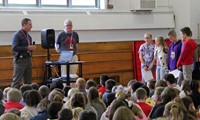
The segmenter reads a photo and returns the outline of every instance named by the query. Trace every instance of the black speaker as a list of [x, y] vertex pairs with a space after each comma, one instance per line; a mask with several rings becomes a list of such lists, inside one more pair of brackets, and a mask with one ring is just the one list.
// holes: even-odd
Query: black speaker
[[55, 42], [55, 33], [54, 29], [43, 29], [41, 32], [41, 44], [44, 49], [48, 49], [56, 47], [54, 46]]

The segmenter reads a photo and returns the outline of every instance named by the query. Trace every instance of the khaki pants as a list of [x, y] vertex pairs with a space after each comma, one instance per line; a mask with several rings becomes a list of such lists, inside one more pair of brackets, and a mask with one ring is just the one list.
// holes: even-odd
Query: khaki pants
[[192, 80], [192, 76], [193, 66], [195, 65], [192, 64], [190, 65], [184, 65], [182, 66], [183, 72], [183, 76], [184, 80]]
[[[78, 69], [78, 65], [70, 65], [70, 74], [76, 74]], [[61, 76], [67, 75], [66, 74], [66, 65], [61, 65]], [[72, 59], [72, 61], [78, 61], [78, 56], [76, 55], [74, 55]]]

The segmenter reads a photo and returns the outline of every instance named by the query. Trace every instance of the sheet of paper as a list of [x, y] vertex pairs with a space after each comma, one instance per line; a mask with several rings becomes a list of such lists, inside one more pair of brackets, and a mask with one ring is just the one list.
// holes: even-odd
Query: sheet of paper
[[145, 81], [146, 82], [147, 82], [152, 79], [154, 79], [153, 76], [152, 72], [150, 71], [146, 71], [143, 69], [142, 68], [143, 77]]
[[177, 69], [174, 70], [169, 72], [169, 73], [174, 75], [175, 78], [178, 78], [181, 71]]

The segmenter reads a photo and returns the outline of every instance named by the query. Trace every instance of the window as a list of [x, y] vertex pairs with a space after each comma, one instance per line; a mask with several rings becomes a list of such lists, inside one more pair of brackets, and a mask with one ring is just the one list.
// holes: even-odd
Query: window
[[26, 7], [30, 6], [39, 7], [60, 7], [67, 8], [67, 7], [74, 8], [72, 7], [79, 8], [99, 8], [100, 4], [99, 6], [101, 0], [0, 0], [0, 5], [7, 7]]
[[36, 0], [8, 0], [8, 4], [15, 5], [36, 5]]
[[72, 0], [72, 6], [95, 6], [95, 0]]
[[[67, 5], [67, 0], [41, 0], [41, 5]], [[59, 2], [58, 3], [58, 1], [59, 1]]]

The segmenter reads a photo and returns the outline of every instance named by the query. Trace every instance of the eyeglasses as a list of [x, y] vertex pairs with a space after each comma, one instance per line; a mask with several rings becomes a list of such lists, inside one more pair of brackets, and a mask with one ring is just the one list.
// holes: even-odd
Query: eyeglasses
[[144, 37], [144, 39], [150, 39], [150, 37]]
[[71, 25], [65, 25], [68, 26], [73, 26]]

